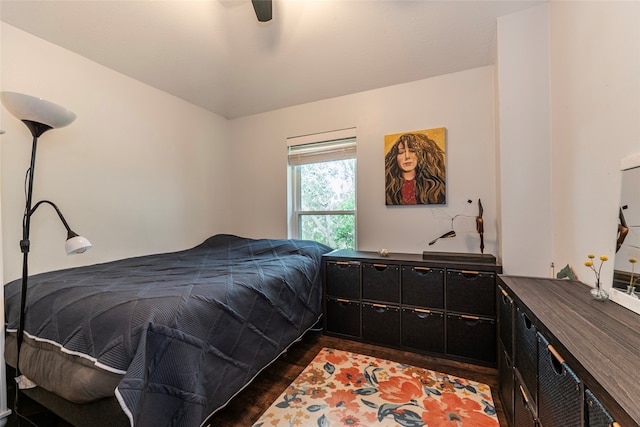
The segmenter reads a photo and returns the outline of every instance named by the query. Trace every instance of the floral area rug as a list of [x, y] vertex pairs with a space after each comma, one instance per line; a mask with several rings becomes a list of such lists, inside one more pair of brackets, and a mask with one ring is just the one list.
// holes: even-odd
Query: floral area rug
[[287, 427], [299, 426], [306, 427], [366, 426], [451, 427], [499, 427], [490, 388], [485, 384], [449, 375], [373, 357], [328, 348], [324, 348], [252, 427], [266, 427], [270, 426]]

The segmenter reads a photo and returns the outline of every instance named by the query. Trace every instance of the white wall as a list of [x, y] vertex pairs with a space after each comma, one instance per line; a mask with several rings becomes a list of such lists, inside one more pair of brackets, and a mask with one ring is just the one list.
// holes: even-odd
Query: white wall
[[[82, 256], [67, 257], [64, 253], [65, 231], [51, 208], [42, 205], [32, 218], [30, 264], [31, 273], [131, 256], [186, 248], [202, 242], [207, 236], [227, 230], [228, 120], [129, 78], [2, 22], [1, 30], [2, 50], [1, 89], [29, 94], [63, 105], [76, 113], [78, 117], [70, 126], [45, 133], [40, 139], [35, 170], [34, 201], [46, 198], [55, 202], [62, 210], [72, 229], [90, 239], [94, 247]], [[2, 137], [2, 186], [1, 191], [5, 282], [20, 276], [22, 261], [18, 243], [21, 238], [21, 219], [25, 203], [23, 185], [31, 150], [31, 135], [26, 127], [1, 107], [0, 128], [7, 131]]]
[[[375, 250], [386, 248], [393, 252], [420, 253], [424, 250], [441, 251], [480, 252], [474, 217], [456, 223], [458, 237], [427, 246], [429, 241], [450, 229], [449, 216], [461, 213], [477, 215], [477, 199], [482, 199], [485, 216], [485, 253], [497, 254], [496, 229], [496, 181], [493, 66], [471, 70], [297, 106], [231, 121], [231, 164], [238, 164], [238, 172], [234, 176], [230, 229], [233, 233], [252, 236], [287, 237], [287, 161], [286, 138], [295, 136], [353, 127], [357, 128], [358, 245], [360, 250]], [[437, 208], [422, 206], [406, 206], [386, 207], [384, 196], [384, 135], [436, 127], [447, 127], [447, 179], [448, 205]], [[467, 199], [473, 199], [473, 205], [467, 204]]]
[[[640, 151], [640, 2], [552, 2], [551, 7], [551, 75], [553, 122], [554, 156], [553, 180], [554, 184], [554, 235], [559, 237], [554, 243], [558, 260], [576, 266], [580, 279], [587, 283], [594, 283], [594, 276], [582, 264], [587, 253], [602, 254], [612, 257], [615, 251], [615, 234], [617, 229], [620, 188], [620, 160], [630, 154]], [[603, 271], [604, 283], [610, 283], [614, 262], [607, 262]]]
[[539, 276], [550, 276], [552, 258], [551, 155], [549, 84], [548, 64], [549, 60], [548, 8], [544, 5], [498, 19], [498, 73], [500, 153], [501, 256], [504, 273]]
[[[6, 387], [0, 387], [0, 427], [6, 425], [8, 416], [11, 412], [7, 406], [7, 391]], [[6, 371], [4, 361], [5, 342], [4, 327], [0, 336], [0, 384], [6, 384]], [[4, 314], [4, 286], [0, 286], [0, 311]], [[2, 255], [3, 249], [0, 243], [0, 278], [3, 278], [3, 268]], [[4, 132], [1, 120], [0, 122], [0, 145], [2, 142], [2, 132]], [[1, 213], [2, 199], [0, 196], [0, 224], [2, 224], [2, 215]], [[2, 235], [2, 229], [0, 226], [0, 242], [3, 242]], [[2, 68], [2, 56], [0, 53], [0, 71]], [[2, 77], [0, 72], [0, 87], [2, 87]], [[1, 165], [2, 153], [0, 149], [0, 163]], [[2, 183], [2, 177], [0, 173], [0, 187]]]
[[[508, 189], [502, 191], [502, 240], [506, 271], [513, 274], [547, 275], [548, 270], [538, 257], [547, 257], [555, 263], [556, 271], [569, 263], [584, 283], [594, 283], [595, 276], [583, 264], [588, 253], [614, 257], [620, 182], [620, 159], [640, 149], [640, 2], [571, 2], [553, 1], [549, 4], [501, 18], [499, 28], [499, 46], [509, 45], [509, 49], [499, 50], [500, 130], [502, 165], [500, 184]], [[540, 224], [531, 218], [527, 223], [517, 224], [513, 213], [538, 212], [542, 207], [545, 215]], [[601, 275], [605, 285], [611, 282], [613, 262], [607, 262]], [[542, 81], [546, 73], [549, 80], [549, 100], [535, 93], [546, 89]], [[545, 64], [542, 42], [549, 36], [549, 58]], [[515, 195], [519, 188], [525, 189], [526, 197]], [[545, 217], [551, 208], [551, 224]], [[508, 152], [522, 142], [517, 152]], [[546, 123], [544, 115], [545, 106], [549, 111]], [[510, 185], [525, 176], [517, 186]], [[508, 134], [513, 140], [504, 142]], [[540, 264], [536, 269], [531, 261]], [[510, 161], [517, 161], [515, 169]]]

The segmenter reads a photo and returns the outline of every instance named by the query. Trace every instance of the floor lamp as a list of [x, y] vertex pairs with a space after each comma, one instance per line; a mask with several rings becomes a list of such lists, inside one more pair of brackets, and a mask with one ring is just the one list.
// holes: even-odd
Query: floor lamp
[[20, 378], [19, 358], [21, 346], [23, 341], [25, 320], [25, 306], [28, 283], [28, 257], [30, 242], [30, 229], [31, 217], [41, 204], [48, 204], [54, 208], [67, 231], [67, 240], [65, 248], [68, 255], [82, 253], [91, 247], [91, 243], [85, 238], [72, 231], [61, 212], [55, 204], [47, 200], [43, 200], [37, 203], [32, 208], [32, 197], [36, 154], [38, 138], [45, 132], [52, 129], [66, 126], [72, 123], [76, 117], [74, 113], [58, 105], [42, 99], [19, 93], [5, 91], [0, 93], [0, 99], [2, 103], [9, 112], [24, 123], [32, 133], [33, 138], [30, 167], [27, 172], [26, 183], [26, 203], [23, 217], [22, 230], [22, 239], [19, 244], [23, 255], [23, 262], [21, 296], [19, 319], [19, 324], [16, 337], [17, 343], [16, 377]]

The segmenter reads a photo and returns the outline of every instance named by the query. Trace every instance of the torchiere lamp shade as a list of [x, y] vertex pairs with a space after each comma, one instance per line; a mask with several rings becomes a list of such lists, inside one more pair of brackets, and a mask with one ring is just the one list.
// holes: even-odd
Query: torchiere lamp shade
[[66, 126], [72, 123], [76, 119], [76, 114], [59, 105], [43, 99], [19, 93], [14, 92], [2, 91], [0, 95], [3, 104], [11, 114], [23, 121], [29, 121], [45, 125], [51, 128], [58, 128]]

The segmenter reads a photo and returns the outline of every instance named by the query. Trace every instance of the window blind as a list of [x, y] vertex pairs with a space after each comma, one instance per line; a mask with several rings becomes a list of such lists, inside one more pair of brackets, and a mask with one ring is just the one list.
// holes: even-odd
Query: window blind
[[345, 139], [289, 146], [288, 157], [289, 165], [294, 166], [331, 161], [348, 159], [356, 157], [356, 138]]

